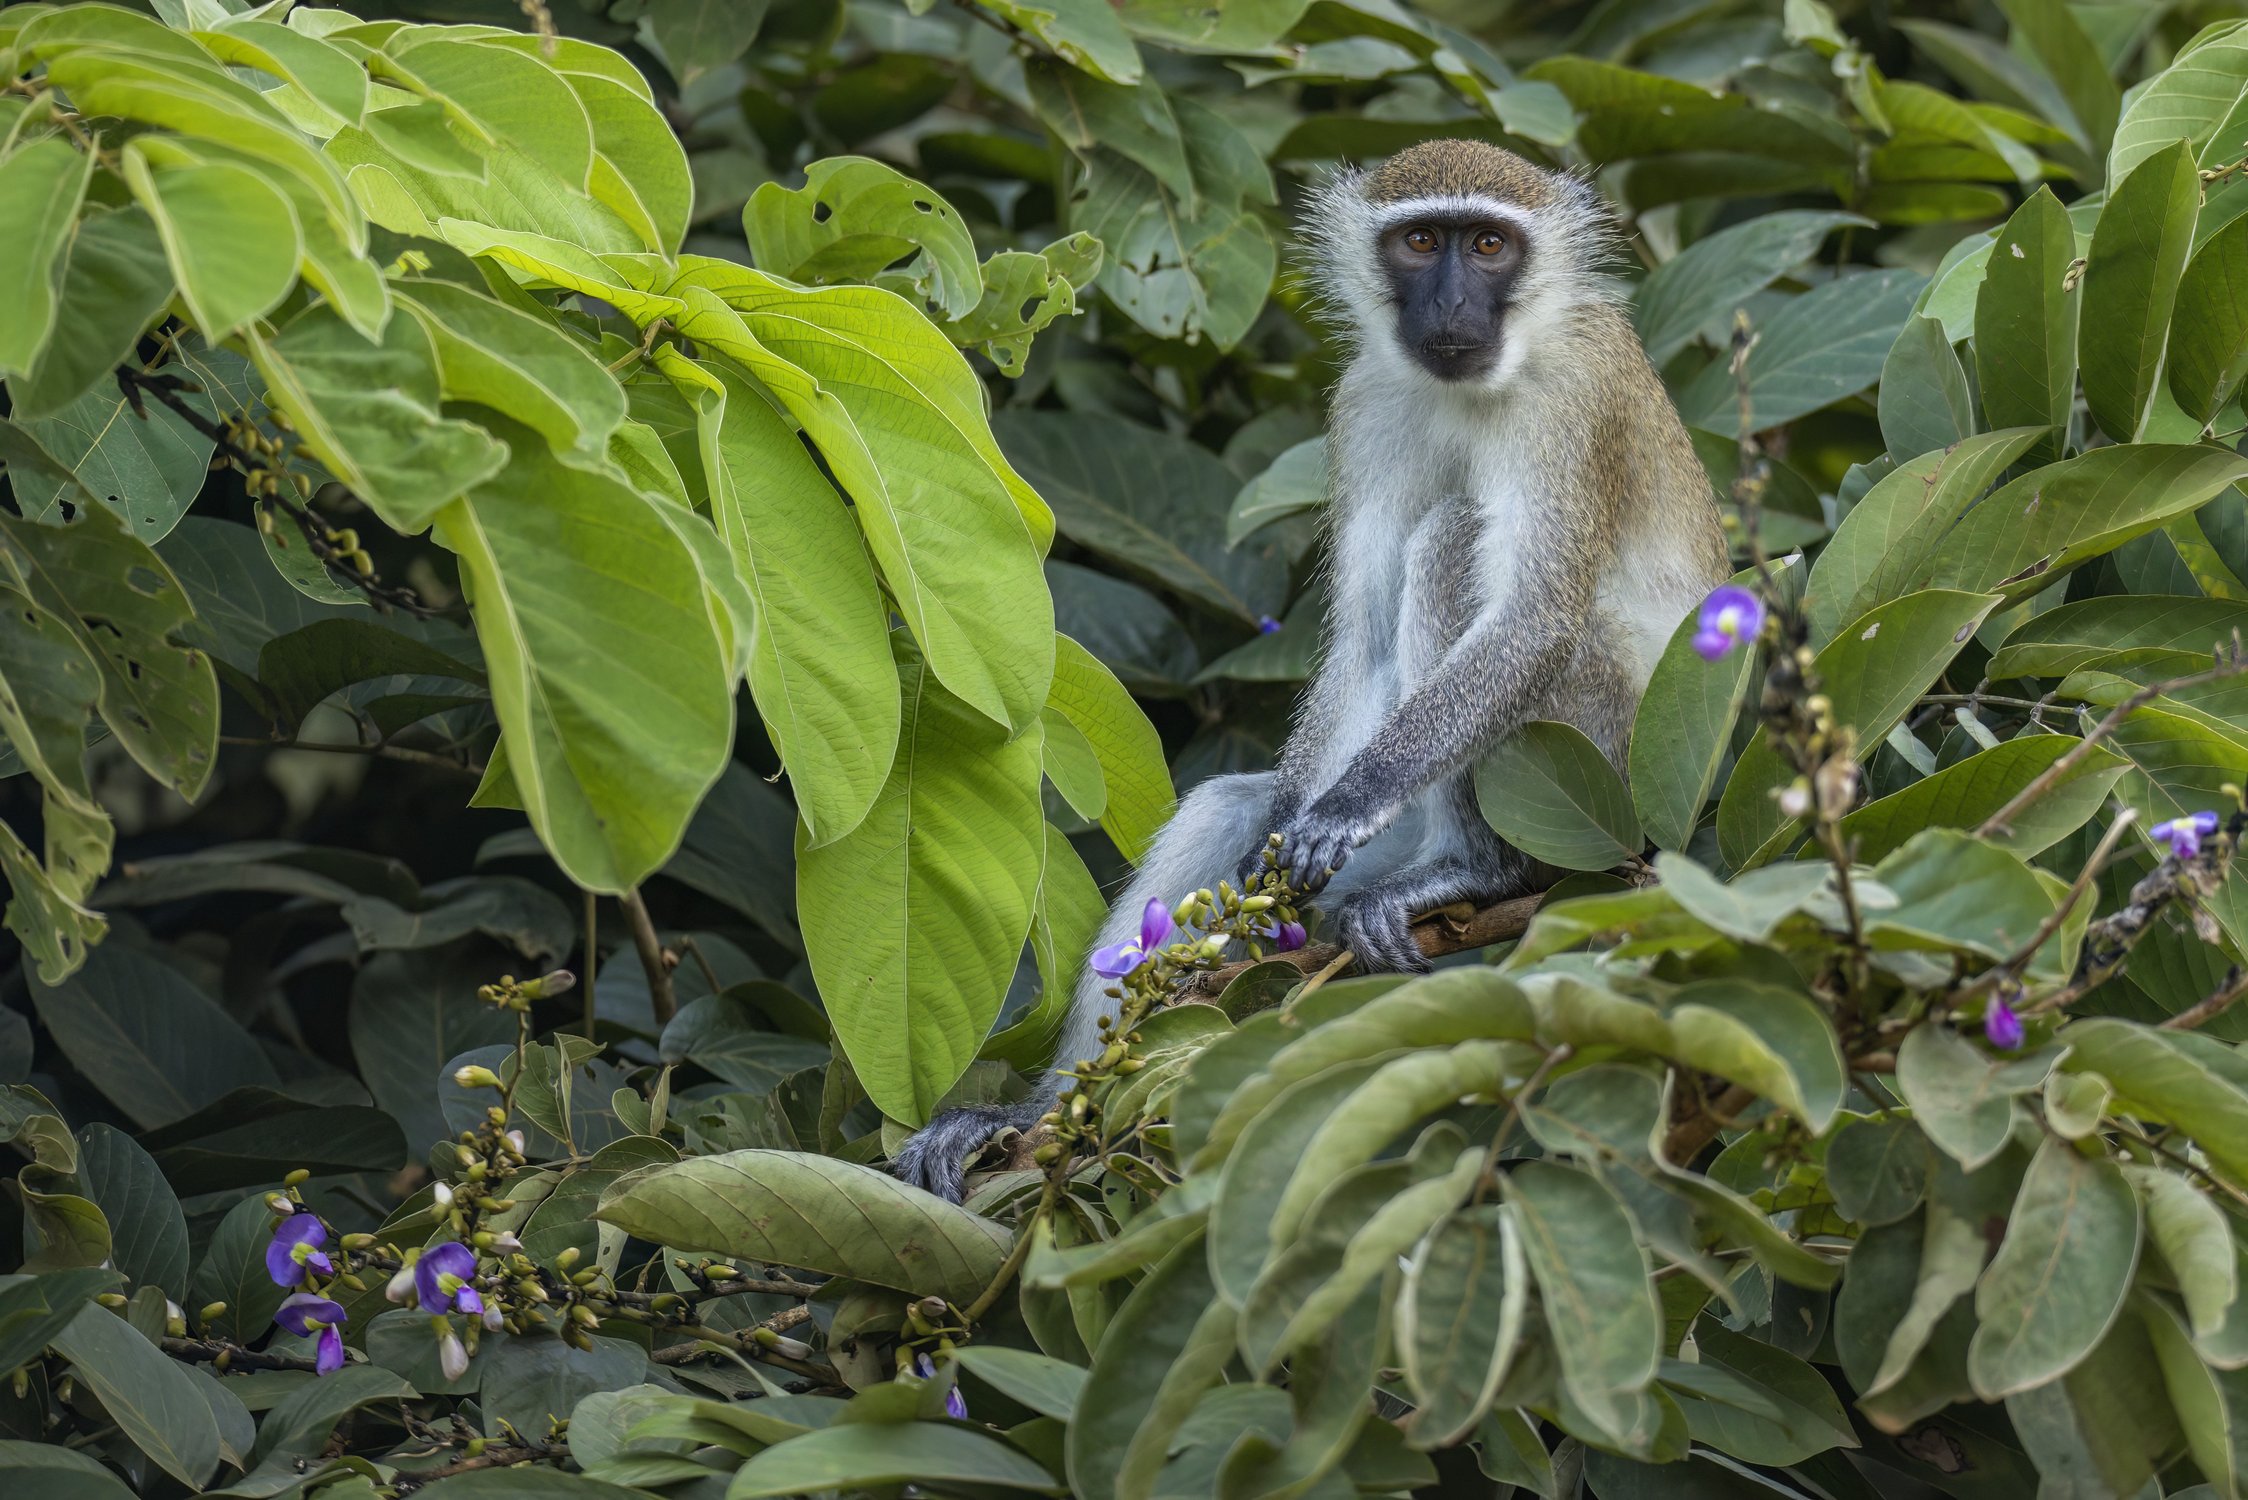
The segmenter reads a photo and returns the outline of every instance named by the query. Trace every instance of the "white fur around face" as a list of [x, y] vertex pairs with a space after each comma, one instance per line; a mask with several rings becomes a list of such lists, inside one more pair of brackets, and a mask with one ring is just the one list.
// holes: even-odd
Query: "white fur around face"
[[[1378, 205], [1364, 198], [1362, 173], [1345, 170], [1326, 182], [1304, 230], [1322, 296], [1319, 309], [1354, 344], [1359, 358], [1383, 361], [1385, 375], [1434, 391], [1501, 391], [1515, 383], [1579, 308], [1617, 301], [1621, 292], [1602, 271], [1616, 256], [1615, 230], [1603, 205], [1582, 183], [1570, 182], [1555, 205], [1537, 209], [1484, 194], [1431, 194]], [[1479, 215], [1514, 228], [1526, 244], [1527, 260], [1504, 322], [1500, 359], [1475, 382], [1438, 381], [1412, 360], [1395, 338], [1391, 291], [1378, 254], [1380, 236], [1399, 225], [1421, 217]]]

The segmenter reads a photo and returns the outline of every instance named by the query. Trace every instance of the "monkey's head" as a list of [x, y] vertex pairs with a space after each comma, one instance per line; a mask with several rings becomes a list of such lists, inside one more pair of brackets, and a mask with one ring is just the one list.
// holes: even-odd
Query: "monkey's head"
[[1409, 148], [1370, 173], [1340, 173], [1329, 185], [1306, 232], [1316, 251], [1322, 289], [1364, 348], [1386, 339], [1413, 364], [1441, 383], [1496, 384], [1519, 369], [1539, 334], [1583, 304], [1613, 296], [1598, 272], [1610, 255], [1613, 232], [1605, 208], [1590, 185], [1575, 177], [1541, 169], [1509, 151], [1483, 142], [1440, 139]]

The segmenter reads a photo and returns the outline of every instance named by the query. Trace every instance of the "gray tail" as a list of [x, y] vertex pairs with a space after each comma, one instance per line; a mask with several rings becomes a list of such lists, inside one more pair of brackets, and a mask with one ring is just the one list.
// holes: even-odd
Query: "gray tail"
[[1004, 1129], [1028, 1130], [1047, 1112], [1051, 1104], [1034, 1098], [1017, 1104], [980, 1106], [949, 1110], [937, 1116], [902, 1145], [891, 1163], [893, 1172], [901, 1179], [953, 1203], [960, 1203], [966, 1167], [991, 1139]]

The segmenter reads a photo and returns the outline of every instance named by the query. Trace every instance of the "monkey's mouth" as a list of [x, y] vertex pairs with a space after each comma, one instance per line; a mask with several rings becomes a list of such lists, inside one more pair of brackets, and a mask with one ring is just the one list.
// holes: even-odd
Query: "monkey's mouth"
[[1431, 374], [1440, 379], [1453, 380], [1472, 378], [1483, 374], [1497, 358], [1496, 344], [1484, 341], [1465, 341], [1450, 339], [1428, 339], [1420, 342], [1415, 350], [1418, 362]]

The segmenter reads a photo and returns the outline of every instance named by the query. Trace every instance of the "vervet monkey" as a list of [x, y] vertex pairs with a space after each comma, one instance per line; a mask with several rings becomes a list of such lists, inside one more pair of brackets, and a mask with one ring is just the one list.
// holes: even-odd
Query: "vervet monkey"
[[[1334, 934], [1368, 970], [1426, 970], [1409, 928], [1415, 915], [1462, 900], [1485, 903], [1531, 890], [1547, 872], [1498, 837], [1477, 812], [1472, 763], [1526, 720], [1570, 722], [1621, 768], [1639, 697], [1676, 626], [1728, 571], [1728, 553], [1711, 484], [1603, 269], [1615, 251], [1613, 224], [1592, 186], [1485, 143], [1441, 139], [1403, 152], [1372, 173], [1342, 173], [1322, 191], [1306, 229], [1319, 293], [1351, 349], [1332, 403], [1329, 444], [1331, 609], [1321, 660], [1274, 772], [1212, 777], [1189, 793], [1114, 907], [1098, 942], [1112, 944], [1136, 933], [1144, 906], [1257, 870], [1271, 833], [1296, 890], [1314, 895]], [[1051, 1107], [1066, 1080], [1053, 1073], [1024, 1104], [948, 1111], [908, 1142], [894, 1164], [905, 1179], [957, 1199], [966, 1160], [1002, 1127], [1026, 1128]], [[1055, 1056], [1059, 1067], [1098, 1053], [1098, 1019], [1115, 1007], [1105, 979], [1082, 975]]]

